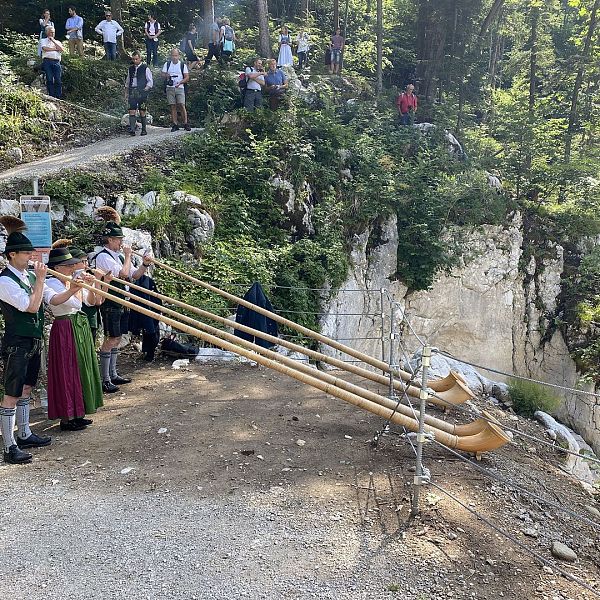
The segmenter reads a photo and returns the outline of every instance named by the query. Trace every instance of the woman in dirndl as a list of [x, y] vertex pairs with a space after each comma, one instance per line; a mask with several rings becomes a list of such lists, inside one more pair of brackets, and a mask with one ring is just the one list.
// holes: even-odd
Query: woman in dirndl
[[277, 66], [281, 67], [285, 66], [289, 66], [293, 65], [293, 59], [291, 46], [292, 42], [291, 36], [287, 27], [283, 26], [280, 33], [279, 38], [279, 52], [277, 62]]
[[[79, 431], [92, 424], [92, 420], [84, 418], [84, 414], [95, 413], [97, 408], [103, 405], [102, 390], [98, 365], [88, 318], [82, 311], [83, 304], [94, 305], [99, 301], [99, 297], [91, 291], [81, 288], [77, 283], [78, 278], [71, 282], [64, 282], [56, 277], [50, 277], [46, 284], [53, 290], [63, 292], [67, 290], [74, 292], [66, 302], [56, 306], [49, 306], [55, 318], [50, 333], [48, 360], [48, 419], [60, 419], [60, 428], [64, 431]], [[48, 266], [62, 275], [72, 276], [81, 262], [81, 258], [74, 258], [68, 248], [57, 248], [50, 251]], [[94, 276], [83, 274], [80, 280], [91, 284], [95, 282]]]

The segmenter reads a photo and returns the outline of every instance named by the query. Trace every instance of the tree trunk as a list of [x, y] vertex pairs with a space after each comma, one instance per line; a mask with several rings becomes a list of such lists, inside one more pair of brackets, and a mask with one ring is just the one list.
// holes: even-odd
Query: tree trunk
[[117, 37], [117, 49], [118, 53], [122, 59], [128, 59], [129, 55], [125, 49], [125, 38], [129, 44], [128, 45], [132, 43], [131, 32], [127, 24], [129, 21], [129, 13], [127, 4], [127, 0], [110, 0], [110, 7], [113, 18], [116, 21], [123, 27], [124, 31], [123, 35]]
[[345, 4], [344, 21], [343, 30], [343, 34], [344, 38], [347, 38], [347, 30], [349, 11], [349, 0], [346, 0]]
[[479, 36], [480, 40], [482, 40], [491, 24], [499, 13], [503, 6], [505, 0], [494, 0], [494, 2], [483, 22], [480, 29]]
[[214, 0], [203, 0], [202, 6], [203, 6], [204, 33], [205, 46], [210, 42], [211, 28], [214, 21]]
[[339, 5], [339, 0], [334, 0], [333, 3], [333, 28], [334, 32], [340, 26]]
[[383, 63], [382, 65], [383, 57], [383, 13], [382, 0], [377, 0], [377, 11], [376, 34], [377, 39], [376, 43], [377, 47], [377, 57], [376, 74], [377, 78], [376, 85], [376, 92], [378, 95], [382, 93], [383, 87]]
[[272, 57], [272, 51], [269, 32], [268, 13], [268, 9], [267, 0], [257, 0], [257, 7], [259, 31], [259, 37], [260, 53], [263, 57], [270, 58]]
[[300, 16], [303, 21], [304, 19], [305, 26], [309, 26], [310, 13], [309, 0], [302, 0], [301, 5], [301, 14]]
[[597, 15], [600, 4], [600, 0], [595, 0], [591, 11], [589, 23], [582, 54], [580, 58], [572, 93], [568, 125], [565, 146], [565, 160], [568, 162], [571, 156], [572, 142], [577, 117], [578, 99], [582, 84], [586, 65], [589, 60], [592, 40], [595, 32], [597, 21]]

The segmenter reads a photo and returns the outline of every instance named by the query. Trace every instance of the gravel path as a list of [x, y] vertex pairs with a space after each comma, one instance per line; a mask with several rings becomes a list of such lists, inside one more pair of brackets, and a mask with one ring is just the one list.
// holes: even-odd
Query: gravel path
[[[136, 137], [124, 136], [108, 139], [85, 146], [72, 149], [63, 153], [53, 155], [34, 162], [22, 164], [16, 167], [0, 172], [0, 182], [5, 182], [17, 179], [30, 179], [36, 177], [40, 178], [68, 169], [91, 166], [97, 167], [99, 162], [106, 161], [117, 156], [139, 148], [161, 144], [180, 137], [189, 133], [182, 129], [176, 132], [172, 132], [167, 128], [148, 126], [148, 135], [143, 137], [137, 135]], [[202, 129], [193, 129], [192, 132], [202, 131]]]

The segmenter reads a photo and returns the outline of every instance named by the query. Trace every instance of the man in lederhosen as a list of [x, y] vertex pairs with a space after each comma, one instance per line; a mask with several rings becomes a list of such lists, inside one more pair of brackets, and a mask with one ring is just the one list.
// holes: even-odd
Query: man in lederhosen
[[141, 135], [147, 135], [147, 127], [146, 104], [149, 93], [153, 86], [153, 78], [151, 70], [146, 64], [142, 64], [141, 54], [136, 51], [132, 53], [132, 64], [129, 68], [125, 83], [125, 95], [128, 102], [129, 126], [129, 132], [131, 136], [135, 136], [137, 118], [136, 113], [139, 109], [140, 120], [142, 125]]
[[[113, 393], [119, 390], [118, 385], [130, 383], [131, 379], [119, 375], [117, 368], [118, 348], [122, 335], [128, 332], [128, 313], [122, 305], [107, 298], [101, 306], [101, 312], [105, 338], [100, 350], [100, 362], [103, 391], [107, 393]], [[123, 245], [123, 232], [121, 227], [113, 222], [107, 222], [102, 234], [104, 247], [95, 257], [95, 267], [105, 273], [110, 273], [115, 277], [122, 279], [137, 279], [144, 275], [151, 261], [150, 257], [144, 257], [143, 263], [135, 272], [131, 274], [131, 247]], [[113, 286], [124, 289], [123, 284], [112, 282]]]
[[[24, 222], [12, 217], [3, 217], [0, 221], [9, 232], [4, 252], [9, 264], [0, 274], [0, 306], [5, 322], [5, 332], [2, 342], [2, 356], [4, 360], [4, 396], [0, 405], [0, 430], [2, 434], [4, 449], [4, 462], [12, 464], [30, 463], [33, 455], [22, 450], [51, 444], [51, 438], [32, 434], [29, 423], [30, 400], [32, 389], [37, 383], [41, 362], [41, 352], [44, 320], [43, 301], [56, 305], [62, 303], [72, 295], [72, 291], [58, 294], [45, 284], [47, 269], [43, 263], [34, 262], [34, 273], [27, 269], [34, 252], [31, 241], [19, 231], [10, 232], [12, 224], [23, 230]], [[18, 427], [16, 440], [14, 434], [15, 421]]]

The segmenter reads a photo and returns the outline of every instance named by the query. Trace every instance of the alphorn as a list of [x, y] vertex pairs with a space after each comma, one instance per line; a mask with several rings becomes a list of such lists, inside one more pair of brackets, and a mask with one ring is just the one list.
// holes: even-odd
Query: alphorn
[[[416, 418], [414, 409], [401, 404], [391, 399], [373, 392], [367, 389], [326, 373], [318, 371], [308, 365], [291, 359], [271, 350], [262, 347], [224, 331], [213, 327], [186, 315], [177, 312], [169, 308], [132, 294], [108, 283], [101, 282], [102, 286], [116, 293], [127, 296], [134, 302], [140, 302], [153, 309], [173, 316], [203, 331], [259, 353], [266, 357], [283, 363], [304, 373], [318, 378], [377, 403], [387, 408], [398, 411], [407, 416]], [[425, 419], [426, 423], [436, 428], [459, 436], [470, 435], [482, 431], [486, 426], [486, 420], [482, 419], [463, 425], [454, 425], [426, 414]], [[131, 288], [159, 298], [164, 301], [174, 303], [184, 309], [195, 309], [195, 307], [161, 294], [146, 289], [141, 286], [113, 277], [112, 279], [120, 283], [126, 283]], [[249, 332], [263, 333], [246, 326], [236, 324], [236, 327]], [[268, 335], [265, 339], [270, 338], [277, 344], [278, 338]], [[222, 318], [226, 325], [232, 324], [226, 319]], [[212, 314], [197, 308], [200, 313]], [[380, 375], [386, 384], [386, 378]]]
[[[253, 304], [233, 294], [229, 293], [158, 260], [152, 259], [154, 264], [165, 269], [231, 301], [246, 307], [300, 333], [368, 364], [386, 373], [393, 371], [393, 376], [408, 382], [414, 377], [409, 373], [400, 369], [392, 369], [388, 364], [308, 328], [298, 324], [278, 314]], [[455, 399], [451, 404], [459, 404], [473, 398], [474, 394], [467, 386], [464, 380], [458, 373], [451, 371], [449, 375], [441, 379], [427, 382], [427, 387], [436, 392], [443, 392], [453, 390]], [[136, 255], [143, 257], [142, 253], [136, 252]], [[420, 382], [414, 383], [420, 388]]]
[[[347, 402], [415, 432], [419, 430], [418, 421], [353, 393], [340, 388], [314, 376], [300, 372], [297, 365], [291, 367], [215, 336], [135, 304], [122, 298], [93, 287], [83, 282], [76, 282], [79, 286], [103, 297], [162, 322], [176, 329], [194, 336], [212, 345], [237, 354], [288, 376]], [[479, 453], [496, 449], [511, 441], [501, 428], [487, 420], [485, 429], [472, 435], [460, 436], [426, 425], [425, 431], [434, 435], [436, 440], [448, 447], [472, 453]], [[49, 273], [63, 281], [71, 281], [71, 278], [48, 268]]]
[[[329, 364], [337, 368], [357, 375], [383, 385], [389, 385], [389, 378], [385, 376], [353, 364], [347, 363], [319, 352], [241, 324], [233, 323], [228, 319], [173, 298], [121, 279], [113, 276], [112, 280], [176, 306], [235, 329], [303, 354], [312, 359]], [[438, 397], [430, 396], [429, 400], [433, 403], [446, 407], [457, 404], [459, 399], [454, 389], [435, 393]], [[414, 385], [407, 385], [398, 380], [393, 380], [394, 388], [415, 398], [419, 398], [420, 388]], [[96, 269], [97, 272], [104, 274], [101, 270]], [[118, 290], [110, 285], [111, 289]]]

